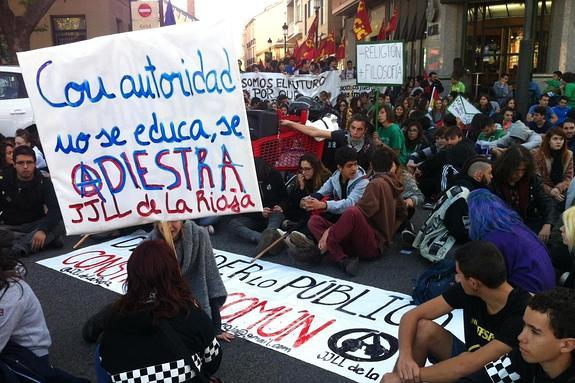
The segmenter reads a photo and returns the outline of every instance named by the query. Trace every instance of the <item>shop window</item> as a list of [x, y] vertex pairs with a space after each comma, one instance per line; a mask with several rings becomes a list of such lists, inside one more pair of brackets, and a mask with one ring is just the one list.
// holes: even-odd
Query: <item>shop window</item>
[[52, 16], [51, 21], [54, 45], [58, 45], [70, 43], [85, 40], [87, 39], [86, 20], [84, 15], [80, 15], [76, 16]]

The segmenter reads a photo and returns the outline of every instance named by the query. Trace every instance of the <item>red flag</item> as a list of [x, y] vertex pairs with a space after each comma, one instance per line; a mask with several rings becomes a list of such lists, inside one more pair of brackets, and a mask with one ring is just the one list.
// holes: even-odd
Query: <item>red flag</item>
[[377, 39], [379, 41], [387, 39], [387, 37], [393, 33], [397, 27], [398, 19], [398, 8], [394, 8], [393, 14], [389, 21], [387, 23], [383, 22], [380, 28]]
[[398, 22], [398, 15], [399, 11], [397, 7], [395, 8], [394, 9], [393, 14], [389, 22], [385, 32], [386, 32], [386, 37], [390, 35], [396, 30]]
[[299, 49], [299, 53], [300, 59], [312, 60], [316, 57], [315, 52], [313, 40], [309, 35], [307, 38], [302, 44]]
[[300, 49], [301, 47], [296, 41], [295, 46], [293, 52], [293, 56], [295, 59], [296, 63], [300, 61]]
[[385, 23], [385, 20], [382, 20], [382, 23], [378, 33], [377, 39], [378, 41], [385, 40], [386, 36], [386, 32], [385, 32], [388, 26], [388, 23]]
[[328, 54], [326, 54], [326, 50], [327, 38], [323, 38], [318, 42], [319, 46], [317, 50], [317, 54], [318, 53], [315, 58], [322, 59]]
[[326, 41], [325, 50], [325, 55], [327, 56], [334, 55], [336, 52], [334, 32], [333, 31], [328, 34], [328, 36]]
[[343, 35], [342, 38], [337, 50], [336, 54], [336, 58], [337, 60], [341, 60], [345, 59], [345, 38]]
[[313, 40], [318, 31], [318, 21], [316, 16], [314, 19], [314, 20], [310, 26], [309, 31], [308, 29], [307, 37], [312, 39]]
[[360, 0], [359, 2], [357, 11], [355, 16], [354, 25], [353, 29], [357, 40], [362, 40], [372, 32], [372, 31], [369, 19], [369, 15], [367, 10], [365, 6], [365, 0]]

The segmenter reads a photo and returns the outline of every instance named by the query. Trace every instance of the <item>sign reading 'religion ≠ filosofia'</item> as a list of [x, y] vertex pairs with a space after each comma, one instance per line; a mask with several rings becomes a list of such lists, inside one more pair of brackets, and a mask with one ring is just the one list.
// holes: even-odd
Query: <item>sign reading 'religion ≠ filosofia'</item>
[[357, 45], [356, 57], [357, 69], [357, 84], [362, 85], [402, 85], [404, 81], [404, 47], [403, 42], [380, 42], [378, 43], [361, 43]]
[[155, 221], [185, 219], [213, 215], [238, 213], [262, 210], [252, 153], [237, 61], [231, 50], [235, 38], [224, 24], [189, 24], [120, 34], [92, 39], [87, 41], [26, 52], [18, 55], [42, 143], [68, 234], [91, 233]]

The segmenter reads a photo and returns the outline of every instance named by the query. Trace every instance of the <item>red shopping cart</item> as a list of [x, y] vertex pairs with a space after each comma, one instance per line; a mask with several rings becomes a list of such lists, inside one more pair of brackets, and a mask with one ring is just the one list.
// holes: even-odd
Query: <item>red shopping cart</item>
[[[323, 153], [324, 141], [317, 141], [313, 138], [297, 131], [287, 128], [279, 128], [277, 135], [269, 136], [252, 141], [252, 149], [254, 157], [259, 157], [264, 159], [269, 166], [279, 171], [294, 172], [298, 170], [300, 157], [306, 153], [311, 153], [321, 159]], [[305, 124], [307, 120], [307, 111], [304, 111], [298, 116], [278, 114], [278, 119], [287, 119]]]

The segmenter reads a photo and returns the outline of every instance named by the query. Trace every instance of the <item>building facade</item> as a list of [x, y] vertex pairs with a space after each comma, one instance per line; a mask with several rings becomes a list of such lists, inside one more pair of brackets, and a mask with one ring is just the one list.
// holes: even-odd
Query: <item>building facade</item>
[[[503, 0], [364, 0], [370, 16], [372, 32], [364, 41], [376, 41], [382, 23], [387, 24], [393, 14], [397, 12], [397, 26], [388, 39], [405, 41], [408, 75], [415, 75], [435, 70], [443, 80], [448, 80], [455, 69], [454, 61], [465, 75], [465, 81], [471, 86], [491, 84], [496, 80], [499, 73], [510, 73], [512, 83], [517, 75], [520, 44], [526, 31], [525, 1]], [[535, 80], [548, 77], [554, 70], [575, 71], [575, 50], [569, 48], [575, 45], [575, 0], [536, 0], [537, 8], [532, 29], [532, 35], [534, 44], [533, 71]], [[284, 0], [285, 13], [283, 21], [275, 19], [268, 27], [274, 31], [276, 38], [272, 37], [273, 43], [282, 42], [280, 25], [285, 21], [288, 26], [287, 42], [291, 52], [296, 43], [301, 44], [314, 17], [317, 8], [320, 16], [319, 34], [326, 34], [331, 31], [335, 32], [337, 45], [343, 35], [346, 42], [346, 57], [355, 62], [356, 39], [353, 30], [359, 0]], [[256, 38], [251, 40], [257, 51], [267, 48], [266, 44]], [[255, 31], [260, 28], [252, 25]]]
[[[84, 40], [100, 36], [124, 32], [132, 30], [130, 6], [131, 0], [100, 0], [96, 1], [74, 0], [56, 0], [49, 10], [37, 25], [30, 39], [30, 49], [41, 48]], [[174, 14], [177, 23], [189, 22], [197, 20], [194, 16], [174, 6]], [[9, 0], [12, 11], [17, 15], [22, 14], [25, 10], [18, 0]], [[0, 33], [0, 63], [4, 63], [7, 59], [7, 47]], [[188, 7], [192, 7], [193, 13], [194, 4], [193, 0], [188, 0]], [[163, 0], [162, 8], [166, 10], [167, 0]]]

